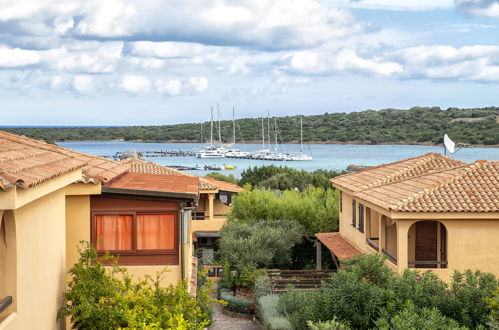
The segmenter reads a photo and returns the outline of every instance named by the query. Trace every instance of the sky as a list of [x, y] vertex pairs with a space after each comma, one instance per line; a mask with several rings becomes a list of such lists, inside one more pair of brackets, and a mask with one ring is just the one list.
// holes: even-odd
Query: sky
[[499, 0], [167, 0], [0, 0], [0, 125], [157, 125], [210, 120], [210, 107], [220, 107], [222, 118], [230, 119], [234, 106], [237, 117], [257, 117], [269, 111], [275, 116], [360, 111], [367, 109], [408, 108], [413, 106], [478, 107], [498, 105], [499, 89]]

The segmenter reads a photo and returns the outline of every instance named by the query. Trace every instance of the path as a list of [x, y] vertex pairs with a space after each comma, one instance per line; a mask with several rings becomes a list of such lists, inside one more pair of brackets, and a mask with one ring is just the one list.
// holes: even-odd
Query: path
[[219, 304], [215, 304], [213, 308], [213, 324], [207, 329], [212, 330], [257, 330], [260, 328], [251, 321], [251, 320], [240, 318], [231, 317], [226, 315], [222, 313], [222, 306]]

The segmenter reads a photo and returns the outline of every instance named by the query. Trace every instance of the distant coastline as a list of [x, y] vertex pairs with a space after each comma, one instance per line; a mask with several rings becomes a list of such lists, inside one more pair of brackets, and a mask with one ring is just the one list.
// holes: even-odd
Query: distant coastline
[[[442, 146], [442, 144], [437, 144], [429, 142], [385, 142], [375, 143], [367, 141], [304, 141], [304, 144], [312, 144], [335, 145], [404, 145], [427, 146]], [[207, 142], [203, 142], [188, 140], [147, 140], [139, 139], [135, 140], [114, 139], [110, 140], [68, 140], [54, 141], [55, 143], [64, 142], [70, 142], [74, 143], [79, 142], [117, 142], [140, 143], [188, 143], [207, 144]], [[478, 148], [499, 148], [499, 144], [492, 145], [474, 144], [469, 144], [465, 147]], [[246, 144], [262, 144], [262, 140], [253, 140], [251, 141], [245, 141]], [[300, 142], [295, 140], [287, 141], [283, 144], [300, 144]], [[229, 144], [230, 142], [224, 140], [223, 144]], [[214, 144], [218, 144], [218, 142], [214, 140]]]

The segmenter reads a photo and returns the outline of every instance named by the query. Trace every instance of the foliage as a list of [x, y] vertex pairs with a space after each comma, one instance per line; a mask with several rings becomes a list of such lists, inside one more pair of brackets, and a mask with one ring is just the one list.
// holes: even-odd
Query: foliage
[[335, 317], [333, 320], [326, 321], [324, 322], [320, 322], [314, 323], [310, 321], [306, 322], [310, 330], [350, 330], [351, 328], [343, 323], [338, 321]]
[[250, 168], [247, 169], [242, 172], [240, 181], [240, 185], [250, 184], [250, 185], [261, 189], [286, 190], [293, 190], [296, 188], [301, 191], [305, 190], [310, 185], [327, 189], [331, 189], [331, 183], [329, 179], [333, 178], [344, 173], [345, 172], [340, 172], [324, 170], [316, 170], [312, 172], [285, 167], [271, 166], [265, 166]]
[[251, 313], [251, 306], [253, 306], [253, 302], [247, 299], [240, 297], [234, 296], [231, 291], [223, 287], [220, 291], [220, 299], [227, 303], [225, 307], [227, 310], [238, 313], [249, 314]]
[[489, 311], [487, 307], [487, 299], [493, 298], [493, 293], [499, 285], [499, 282], [493, 274], [476, 271], [467, 270], [464, 272], [455, 272], [450, 287], [450, 291], [445, 305], [440, 307], [445, 315], [454, 319], [461, 324], [473, 329], [478, 325], [487, 323], [489, 316]]
[[108, 268], [104, 266], [94, 247], [89, 242], [82, 242], [79, 261], [68, 271], [72, 276], [68, 286], [68, 290], [64, 293], [65, 305], [58, 313], [59, 318], [70, 317], [73, 327], [79, 329], [119, 329], [155, 328], [202, 329], [210, 323], [209, 315], [204, 312], [198, 301], [190, 296], [185, 282], [181, 282], [176, 286], [162, 287], [160, 283], [162, 273], [158, 274], [156, 278], [147, 277], [147, 280], [135, 282], [125, 269], [117, 266], [114, 262], [112, 267]]
[[458, 322], [442, 315], [436, 307], [430, 309], [425, 307], [421, 308], [416, 307], [411, 301], [408, 301], [405, 308], [391, 318], [382, 317], [376, 321], [376, 327], [381, 330], [404, 330], [408, 329], [419, 330], [425, 330], [430, 329], [434, 330], [461, 329], [468, 329], [465, 327], [460, 327]]
[[272, 266], [282, 267], [290, 262], [290, 253], [293, 246], [302, 240], [303, 228], [297, 223], [293, 221], [279, 220], [271, 221], [263, 220], [255, 223], [234, 222], [230, 222], [223, 227], [220, 232], [220, 254], [222, 258], [227, 260], [241, 275], [257, 268], [264, 268]]
[[421, 273], [416, 270], [405, 270], [402, 275], [394, 274], [384, 263], [384, 257], [374, 255], [362, 255], [345, 264], [344, 269], [332, 274], [330, 282], [323, 284], [322, 290], [302, 291], [291, 290], [281, 295], [278, 307], [279, 315], [287, 317], [295, 329], [306, 329], [307, 320], [316, 323], [334, 319], [353, 328], [365, 329], [375, 327], [401, 329], [414, 329], [481, 328], [488, 326], [492, 328], [498, 326], [497, 313], [499, 306], [498, 300], [494, 293], [499, 286], [498, 281], [492, 274], [475, 271], [455, 272], [449, 286], [431, 271]]
[[[443, 110], [437, 107], [414, 107], [408, 110], [389, 109], [344, 113], [327, 113], [319, 115], [305, 116], [303, 120], [303, 141], [330, 142], [342, 142], [353, 141], [367, 143], [409, 143], [420, 142], [441, 143], [445, 132], [455, 141], [473, 144], [499, 144], [498, 124], [495, 118], [499, 113], [499, 108], [493, 107], [466, 109], [450, 108]], [[146, 141], [179, 141], [194, 142], [207, 141], [209, 137], [209, 130], [205, 129], [201, 138], [199, 123], [156, 126], [102, 127], [4, 128], [7, 131], [37, 139], [53, 141], [109, 140]], [[277, 117], [277, 123], [284, 142], [298, 141], [300, 132], [299, 128], [300, 116]], [[261, 137], [261, 120], [256, 118], [237, 119], [237, 125], [240, 129], [240, 137], [245, 141], [255, 141]], [[232, 121], [221, 121], [222, 140], [228, 142], [232, 140]], [[209, 123], [204, 122], [204, 127], [208, 127]]]
[[254, 285], [254, 295], [255, 299], [259, 299], [261, 297], [268, 295], [272, 293], [272, 285], [269, 276], [265, 273], [256, 277]]
[[498, 287], [490, 298], [486, 298], [486, 300], [488, 307], [491, 311], [490, 319], [488, 325], [493, 329], [499, 329], [499, 287]]
[[238, 194], [234, 197], [231, 210], [228, 216], [229, 220], [236, 220], [239, 222], [257, 222], [263, 219], [268, 220], [294, 220], [300, 223], [305, 229], [308, 236], [318, 232], [329, 232], [338, 230], [338, 211], [339, 203], [337, 190], [309, 187], [302, 192], [290, 190], [284, 192], [252, 189], [248, 189]]
[[294, 329], [288, 319], [278, 313], [277, 308], [279, 301], [279, 295], [274, 294], [270, 294], [258, 298], [256, 308], [258, 316], [261, 321], [263, 325], [266, 329], [275, 330], [292, 330]]
[[220, 173], [214, 172], [210, 172], [212, 173], [208, 173], [206, 176], [217, 180], [235, 184], [238, 184], [238, 179], [233, 175], [232, 174], [226, 175]]

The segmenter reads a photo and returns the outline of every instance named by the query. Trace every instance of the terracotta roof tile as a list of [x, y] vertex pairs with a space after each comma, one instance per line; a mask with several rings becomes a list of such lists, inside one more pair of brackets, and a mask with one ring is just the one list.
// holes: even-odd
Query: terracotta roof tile
[[[136, 173], [153, 174], [161, 174], [183, 176], [197, 177], [197, 176], [175, 169], [160, 165], [156, 163], [142, 160], [134, 158], [129, 158], [121, 161], [120, 163], [128, 167], [130, 172]], [[234, 192], [238, 192], [243, 190], [242, 188], [236, 185], [217, 180], [211, 178], [203, 177], [199, 177], [199, 190], [221, 190]]]
[[339, 232], [334, 232], [330, 233], [316, 233], [315, 235], [321, 243], [325, 245], [339, 260], [347, 260], [353, 257], [361, 254], [361, 252], [355, 248], [352, 244], [345, 240]]
[[101, 180], [105, 182], [127, 171], [126, 167], [114, 161], [82, 153], [43, 142], [1, 131], [0, 132], [0, 189], [6, 190], [12, 186], [16, 185], [22, 188], [28, 188], [79, 168], [81, 168], [83, 173], [88, 177]]
[[[412, 162], [416, 158], [422, 159], [427, 158], [429, 154], [409, 160], [409, 167], [403, 169], [399, 168], [396, 173], [384, 178], [375, 176], [359, 175], [353, 180], [355, 173], [349, 174], [349, 178], [339, 181], [333, 180], [334, 184], [343, 187], [350, 186], [351, 181], [356, 183], [358, 188], [354, 191], [353, 196], [394, 212], [499, 212], [499, 161], [492, 161], [488, 162], [480, 161], [469, 164], [460, 162], [456, 163], [449, 158], [442, 156], [436, 157], [432, 155], [424, 161]], [[370, 172], [369, 168], [363, 172]], [[396, 164], [403, 164], [403, 161]]]
[[199, 193], [199, 178], [194, 176], [182, 176], [176, 175], [154, 174], [131, 173], [127, 173], [123, 175], [105, 185], [106, 188], [125, 189], [149, 191], [168, 192], [174, 192], [191, 194], [196, 195]]
[[339, 186], [350, 190], [354, 192], [359, 191], [364, 189], [414, 177], [431, 172], [449, 169], [466, 164], [466, 163], [446, 157], [436, 153], [428, 153], [420, 156], [392, 163], [385, 164], [336, 177], [331, 180], [335, 186]]

